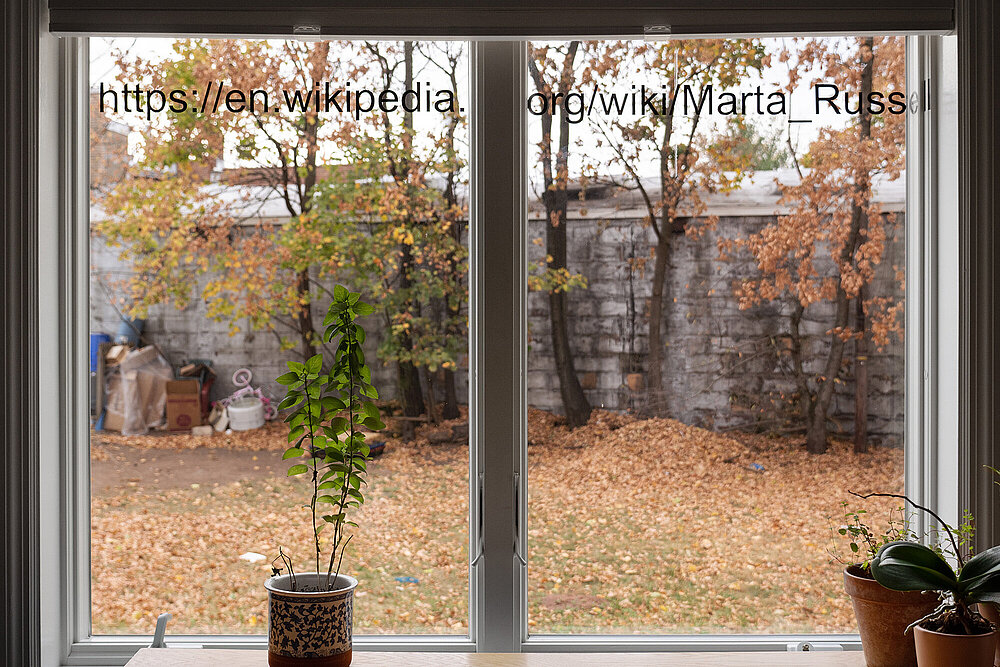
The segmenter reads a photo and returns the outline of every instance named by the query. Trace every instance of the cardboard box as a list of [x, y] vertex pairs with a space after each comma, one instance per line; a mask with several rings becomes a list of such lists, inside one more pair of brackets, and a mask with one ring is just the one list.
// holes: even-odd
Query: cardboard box
[[105, 415], [103, 426], [104, 430], [141, 434], [152, 428], [160, 427], [164, 422], [166, 399], [166, 383], [174, 377], [169, 364], [151, 347], [129, 353], [106, 377], [105, 396]]
[[183, 430], [189, 430], [193, 427], [201, 424], [200, 388], [198, 380], [174, 380], [166, 382], [166, 404], [167, 428], [172, 431]]
[[112, 366], [121, 363], [125, 359], [130, 349], [124, 345], [112, 345], [107, 351], [104, 356], [104, 360], [107, 365]]

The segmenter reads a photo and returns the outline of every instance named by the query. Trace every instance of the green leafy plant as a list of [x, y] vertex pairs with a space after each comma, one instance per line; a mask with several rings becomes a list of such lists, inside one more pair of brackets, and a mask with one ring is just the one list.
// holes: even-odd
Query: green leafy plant
[[880, 548], [889, 543], [899, 541], [917, 541], [917, 535], [908, 528], [903, 506], [891, 510], [884, 530], [878, 530], [870, 524], [869, 513], [864, 509], [850, 509], [848, 501], [841, 502], [844, 511], [843, 518], [844, 523], [835, 528], [836, 533], [848, 539], [849, 554], [843, 554], [836, 544], [829, 552], [838, 561], [845, 565], [858, 565], [862, 574], [870, 577], [870, 564]]
[[[385, 427], [378, 408], [373, 401], [378, 398], [364, 354], [365, 330], [355, 319], [374, 312], [374, 307], [360, 300], [360, 295], [337, 285], [324, 322], [324, 343], [339, 338], [332, 364], [326, 372], [323, 353], [313, 356], [304, 363], [288, 362], [289, 371], [277, 378], [277, 382], [287, 387], [287, 393], [279, 406], [280, 410], [292, 408], [287, 417], [289, 446], [282, 458], [301, 460], [288, 468], [288, 476], [308, 474], [311, 478], [310, 510], [316, 572], [321, 573], [322, 544], [321, 532], [328, 527], [332, 534], [328, 541], [330, 551], [325, 583], [327, 591], [337, 578], [346, 548], [352, 536], [346, 536], [347, 526], [358, 527], [347, 518], [350, 511], [360, 508], [365, 500], [362, 490], [366, 485], [367, 463], [370, 451], [364, 431], [378, 431]], [[279, 557], [288, 568], [293, 590], [297, 590], [292, 559], [279, 548]], [[274, 575], [281, 571], [272, 566]]]
[[970, 606], [978, 602], [1000, 602], [1000, 547], [994, 547], [966, 560], [955, 534], [937, 514], [905, 497], [894, 494], [868, 494], [900, 498], [932, 516], [945, 529], [956, 563], [954, 568], [942, 554], [942, 550], [907, 541], [892, 542], [881, 547], [871, 562], [871, 573], [877, 582], [887, 588], [900, 591], [936, 591], [941, 596], [942, 604], [930, 614], [912, 624], [948, 634], [970, 635], [988, 632], [992, 625]]

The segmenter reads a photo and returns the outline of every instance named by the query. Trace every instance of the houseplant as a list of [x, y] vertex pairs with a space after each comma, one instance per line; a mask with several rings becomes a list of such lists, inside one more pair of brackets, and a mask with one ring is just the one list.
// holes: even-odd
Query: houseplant
[[[311, 535], [314, 549], [309, 562], [315, 570], [296, 573], [291, 556], [279, 548], [278, 558], [288, 571], [272, 565], [273, 575], [264, 585], [268, 593], [268, 664], [274, 667], [340, 667], [351, 664], [353, 593], [358, 580], [339, 572], [350, 537], [348, 527], [358, 527], [347, 515], [365, 502], [362, 489], [366, 484], [366, 463], [370, 452], [363, 432], [384, 429], [379, 410], [372, 401], [378, 397], [362, 348], [366, 332], [355, 320], [375, 310], [341, 285], [336, 287], [324, 323], [324, 343], [337, 338], [336, 352], [327, 372], [323, 354], [314, 355], [304, 363], [288, 362], [289, 371], [276, 380], [288, 388], [279, 410], [292, 409], [287, 417], [289, 446], [282, 458], [297, 461], [288, 469], [288, 476], [309, 475], [311, 494], [309, 505]], [[324, 547], [330, 555], [324, 560]]]
[[942, 667], [956, 665], [971, 667], [990, 667], [994, 660], [997, 630], [971, 606], [975, 603], [1000, 603], [1000, 547], [993, 547], [966, 560], [951, 528], [934, 513], [914, 503], [915, 507], [931, 514], [946, 531], [957, 567], [952, 566], [940, 551], [915, 542], [895, 541], [881, 547], [871, 563], [872, 576], [884, 587], [899, 591], [936, 591], [943, 601], [934, 611], [913, 623], [918, 665], [922, 667]]
[[844, 587], [852, 601], [867, 665], [871, 667], [912, 667], [917, 664], [913, 636], [903, 633], [909, 625], [932, 611], [937, 605], [936, 597], [918, 592], [900, 592], [883, 587], [872, 576], [869, 564], [883, 545], [896, 541], [915, 539], [915, 535], [905, 527], [905, 518], [901, 514], [898, 520], [891, 514], [884, 530], [876, 530], [870, 525], [867, 512], [863, 509], [851, 510], [844, 501], [844, 523], [836, 531], [849, 539], [851, 561], [835, 552], [834, 556], [844, 564]]
[[[980, 613], [1000, 630], [1000, 609], [996, 603], [982, 602], [977, 605]], [[1000, 636], [998, 636], [997, 645], [995, 654], [994, 665], [1000, 667]], [[1000, 477], [1000, 471], [991, 466], [984, 466], [996, 475]], [[1000, 480], [995, 480], [995, 483], [1000, 487]]]

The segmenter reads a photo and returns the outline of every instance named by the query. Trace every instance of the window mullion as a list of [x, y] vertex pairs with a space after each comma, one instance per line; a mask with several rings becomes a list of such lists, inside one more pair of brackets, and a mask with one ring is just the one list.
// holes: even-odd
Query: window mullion
[[472, 380], [474, 387], [471, 470], [473, 517], [478, 517], [476, 481], [482, 472], [483, 525], [473, 526], [472, 553], [475, 557], [480, 529], [482, 533], [483, 556], [472, 569], [473, 626], [479, 652], [519, 652], [524, 613], [522, 573], [514, 555], [514, 512], [524, 509], [514, 492], [514, 474], [520, 470], [524, 455], [524, 409], [523, 374], [525, 310], [524, 241], [525, 210], [522, 111], [525, 43], [511, 41], [474, 42], [472, 50], [473, 111], [472, 120], [472, 261], [470, 289], [472, 343]]

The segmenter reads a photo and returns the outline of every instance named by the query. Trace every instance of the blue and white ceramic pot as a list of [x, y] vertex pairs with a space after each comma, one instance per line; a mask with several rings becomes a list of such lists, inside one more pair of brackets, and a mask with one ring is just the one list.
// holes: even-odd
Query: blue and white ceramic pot
[[356, 579], [342, 574], [337, 577], [330, 590], [326, 590], [326, 574], [306, 573], [295, 575], [296, 590], [292, 591], [292, 576], [282, 575], [270, 578], [265, 583], [269, 598], [268, 607], [268, 666], [273, 667], [347, 667], [352, 659], [353, 592], [358, 583]]

